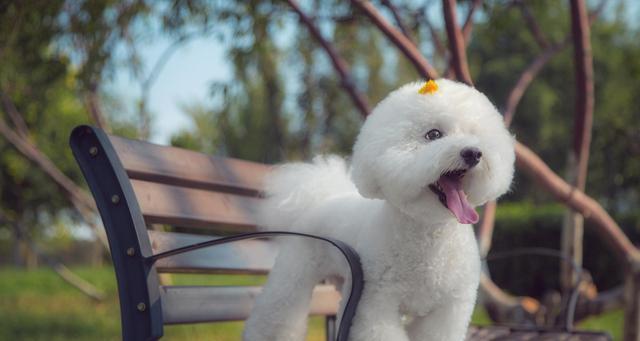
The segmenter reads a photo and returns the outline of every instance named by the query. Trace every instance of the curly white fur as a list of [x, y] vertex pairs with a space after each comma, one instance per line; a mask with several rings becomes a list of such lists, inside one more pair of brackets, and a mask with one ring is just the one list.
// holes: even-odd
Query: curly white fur
[[[480, 271], [479, 255], [471, 226], [459, 223], [455, 216], [429, 187], [450, 170], [467, 169], [461, 184], [469, 204], [475, 206], [496, 198], [508, 190], [513, 176], [514, 140], [505, 128], [498, 112], [485, 96], [473, 88], [447, 80], [438, 80], [439, 90], [432, 94], [418, 94], [421, 83], [408, 84], [393, 92], [377, 106], [364, 124], [354, 147], [351, 169], [341, 158], [334, 156], [315, 158], [313, 162], [281, 165], [266, 181], [267, 195], [260, 218], [266, 229], [288, 229], [340, 239], [354, 247], [361, 257], [365, 280], [365, 288], [351, 330], [351, 339], [364, 341], [445, 340], [463, 340], [475, 301]], [[262, 294], [258, 298], [244, 331], [244, 340], [303, 340], [310, 297], [315, 284], [327, 277], [341, 278], [347, 273], [344, 261], [336, 251], [320, 242], [301, 240], [284, 244]], [[472, 147], [482, 151], [478, 165], [468, 166], [461, 156], [461, 150]], [[425, 139], [425, 133], [433, 129], [441, 130], [443, 137], [436, 140]], [[350, 287], [337, 285], [345, 294]], [[349, 283], [348, 277], [338, 283]]]

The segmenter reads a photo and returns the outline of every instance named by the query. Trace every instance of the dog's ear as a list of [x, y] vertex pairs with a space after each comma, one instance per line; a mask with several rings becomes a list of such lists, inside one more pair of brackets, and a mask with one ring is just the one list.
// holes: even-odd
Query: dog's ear
[[382, 192], [374, 176], [373, 172], [367, 173], [364, 167], [353, 167], [351, 173], [351, 177], [359, 192], [363, 197], [373, 199], [383, 199]]
[[[354, 154], [351, 161], [351, 178], [359, 192], [363, 197], [373, 199], [384, 199], [376, 174], [375, 159], [366, 157], [360, 153], [354, 151]], [[354, 150], [358, 150], [357, 146]]]

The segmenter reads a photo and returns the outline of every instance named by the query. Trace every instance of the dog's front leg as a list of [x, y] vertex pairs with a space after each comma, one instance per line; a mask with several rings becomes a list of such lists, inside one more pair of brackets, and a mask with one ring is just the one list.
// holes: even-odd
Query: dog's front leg
[[308, 311], [314, 287], [323, 276], [313, 261], [318, 253], [311, 243], [301, 240], [294, 240], [282, 244], [282, 249], [277, 258], [276, 263], [271, 272], [261, 294], [257, 298], [249, 318], [245, 323], [245, 328], [243, 334], [243, 341], [265, 341], [269, 340], [288, 341], [303, 341], [306, 333]]
[[355, 341], [409, 341], [408, 336], [402, 324], [398, 301], [396, 296], [370, 288], [365, 287], [350, 331], [350, 340]]
[[415, 317], [407, 329], [411, 341], [422, 341], [426, 340], [443, 341], [461, 341], [465, 339], [470, 318], [473, 308], [474, 300], [457, 300], [441, 306], [424, 316]]

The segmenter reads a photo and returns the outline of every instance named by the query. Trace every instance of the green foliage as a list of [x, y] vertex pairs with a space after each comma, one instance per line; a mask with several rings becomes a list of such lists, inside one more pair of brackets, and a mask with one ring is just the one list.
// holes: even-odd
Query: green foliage
[[[21, 127], [26, 127], [27, 139], [52, 161], [58, 169], [73, 181], [82, 183], [82, 178], [68, 147], [68, 135], [73, 127], [89, 121], [85, 100], [86, 91], [94, 91], [102, 80], [109, 75], [116, 58], [116, 45], [134, 41], [134, 23], [149, 14], [150, 9], [144, 1], [130, 1], [125, 3], [110, 0], [88, 1], [57, 1], [12, 1], [0, 3], [0, 118], [17, 132], [23, 134]], [[66, 196], [50, 178], [4, 139], [0, 139], [0, 213], [8, 222], [0, 221], [0, 229], [9, 228], [3, 224], [16, 223], [18, 227], [14, 233], [39, 237], [44, 229], [55, 224], [62, 215], [76, 217]], [[113, 119], [114, 133], [133, 137], [131, 122]]]
[[[559, 204], [538, 204], [534, 202], [520, 202], [516, 203], [501, 203], [496, 213], [496, 223], [491, 253], [506, 252], [520, 248], [541, 247], [559, 250], [562, 221], [566, 210]], [[490, 261], [489, 265], [493, 279], [503, 288], [516, 294], [532, 296], [540, 298], [549, 290], [559, 290], [559, 260], [554, 257], [525, 255]], [[605, 290], [620, 285], [624, 276], [618, 261], [596, 233], [593, 225], [587, 221], [585, 226], [583, 267], [590, 273], [599, 290]], [[633, 240], [640, 240], [640, 224], [636, 223], [634, 216], [626, 215], [613, 216], [624, 228], [624, 232]]]
[[637, 208], [640, 203], [640, 126], [637, 121], [640, 116], [640, 100], [637, 90], [640, 86], [640, 46], [637, 42], [638, 31], [629, 31], [620, 20], [611, 22], [597, 22], [593, 31], [594, 40], [608, 44], [593, 44], [594, 56], [594, 69], [596, 80], [596, 107], [593, 130], [592, 154], [590, 159], [589, 192], [595, 193], [604, 200], [606, 207], [615, 213], [632, 214], [636, 216], [636, 224], [640, 223], [640, 215]]
[[[33, 271], [26, 271], [9, 268], [0, 268], [0, 275], [3, 279], [0, 283], [0, 313], [3, 317], [0, 321], [0, 340], [120, 340], [120, 318], [115, 277], [112, 268], [89, 268], [72, 269], [78, 274], [106, 293], [105, 302], [95, 303], [64, 282], [49, 269], [40, 269]], [[227, 322], [206, 324], [165, 326], [165, 338], [173, 340], [192, 340], [197, 339], [234, 341], [240, 339], [242, 328], [242, 322]], [[174, 275], [171, 280], [177, 285], [257, 285], [264, 281], [264, 276], [224, 276]], [[324, 321], [320, 318], [313, 318], [310, 322], [310, 334], [307, 340], [324, 340]]]
[[[511, 204], [501, 203], [496, 213], [496, 221], [491, 253], [498, 253], [526, 247], [543, 247], [558, 250], [560, 246], [560, 231], [563, 213], [562, 207], [557, 205], [537, 205], [533, 203], [523, 203]], [[527, 255], [495, 260], [490, 260], [488, 264], [493, 279], [504, 289], [515, 294], [540, 297], [548, 290], [558, 287], [559, 260], [555, 258]]]
[[[640, 203], [640, 130], [634, 117], [640, 117], [640, 104], [637, 93], [640, 82], [640, 48], [637, 43], [638, 29], [630, 26], [625, 22], [624, 13], [626, 3], [620, 1], [616, 7], [608, 7], [592, 25], [591, 32], [595, 81], [595, 106], [587, 191], [601, 202], [610, 213], [636, 216], [635, 225], [640, 221], [640, 213], [635, 209]], [[573, 55], [570, 46], [553, 58], [533, 82], [525, 94], [516, 112], [512, 129], [519, 140], [531, 147], [559, 174], [564, 174], [573, 138], [573, 117], [575, 93]], [[473, 39], [468, 52], [477, 87], [488, 94], [500, 106], [505, 102], [509, 89], [516, 81], [519, 74], [541, 51], [526, 26], [522, 24], [522, 16], [517, 6], [505, 6], [500, 2], [491, 2], [486, 6], [487, 20], [475, 26]], [[528, 3], [549, 42], [560, 43], [570, 31], [567, 3], [553, 4], [542, 2]], [[550, 198], [527, 179], [518, 175], [516, 179], [516, 189], [510, 198], [535, 200], [542, 203]]]
[[[10, 3], [5, 11], [0, 12], [2, 56], [0, 60], [0, 92], [12, 101], [27, 126], [36, 129], [31, 129], [29, 139], [41, 149], [62, 171], [73, 179], [80, 180], [80, 175], [67, 148], [67, 135], [73, 126], [86, 121], [82, 104], [77, 98], [74, 85], [74, 78], [68, 58], [55, 52], [50, 45], [60, 30], [55, 19], [61, 9], [62, 3], [41, 1], [27, 4], [23, 3]], [[10, 219], [14, 219], [31, 228], [48, 225], [56, 214], [70, 205], [53, 182], [5, 141], [0, 139], [0, 198], [3, 213]], [[10, 122], [6, 113], [3, 113], [3, 120]]]
[[[362, 119], [361, 113], [356, 110], [344, 90], [326, 54], [303, 27], [297, 26], [288, 7], [266, 1], [252, 1], [243, 3], [229, 4], [213, 8], [212, 20], [218, 20], [224, 28], [220, 34], [233, 68], [233, 81], [212, 85], [213, 102], [208, 106], [215, 123], [215, 129], [208, 129], [208, 134], [195, 127], [175, 135], [172, 143], [212, 152], [269, 163], [290, 159], [307, 158], [318, 152], [349, 153]], [[378, 101], [392, 88], [417, 76], [415, 72], [398, 63], [399, 52], [392, 49], [378, 30], [369, 25], [362, 25], [353, 19], [336, 22], [326, 18], [351, 15], [349, 6], [336, 2], [309, 4], [305, 10], [319, 14], [315, 17], [326, 39], [332, 42], [352, 69], [356, 87], [368, 94], [372, 101]], [[215, 140], [216, 148], [212, 151], [201, 142]], [[197, 118], [190, 114], [196, 127], [199, 123]]]
[[190, 105], [184, 105], [183, 109], [192, 120], [193, 127], [192, 130], [185, 130], [178, 133], [171, 137], [171, 145], [177, 146], [183, 148], [202, 151], [208, 153], [214, 153], [218, 150], [219, 142], [219, 132], [218, 123], [215, 118], [215, 115], [202, 104], [194, 104]]
[[580, 328], [586, 330], [601, 331], [605, 331], [611, 335], [612, 339], [615, 341], [623, 340], [623, 332], [624, 314], [622, 310], [614, 310], [614, 311], [598, 316], [589, 317], [580, 323]]

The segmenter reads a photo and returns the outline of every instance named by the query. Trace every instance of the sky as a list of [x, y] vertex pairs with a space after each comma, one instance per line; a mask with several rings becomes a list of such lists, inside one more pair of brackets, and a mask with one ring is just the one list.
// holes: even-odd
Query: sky
[[[189, 126], [190, 122], [188, 118], [181, 109], [181, 104], [193, 102], [203, 102], [207, 101], [209, 85], [214, 81], [225, 81], [231, 79], [231, 70], [229, 63], [225, 60], [224, 49], [217, 40], [210, 37], [205, 37], [191, 40], [180, 46], [167, 62], [150, 90], [148, 103], [150, 110], [154, 115], [152, 122], [151, 137], [152, 142], [163, 144], [169, 144], [171, 135]], [[108, 89], [132, 111], [136, 101], [140, 95], [140, 83], [133, 78], [129, 69], [124, 66], [117, 70], [114, 78], [108, 85]], [[157, 39], [147, 44], [143, 44], [139, 46], [142, 61], [147, 70], [152, 67], [171, 43], [166, 39]]]

